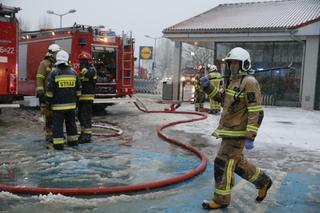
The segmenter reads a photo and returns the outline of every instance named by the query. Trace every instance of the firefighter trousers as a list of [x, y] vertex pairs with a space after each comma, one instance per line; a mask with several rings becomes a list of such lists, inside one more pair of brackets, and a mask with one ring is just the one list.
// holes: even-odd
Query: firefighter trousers
[[202, 91], [196, 90], [194, 96], [194, 100], [195, 110], [198, 111], [198, 110], [203, 108], [204, 106], [205, 97], [205, 93]]
[[258, 189], [267, 184], [271, 180], [262, 170], [251, 163], [245, 158], [243, 154], [244, 144], [245, 139], [222, 139], [221, 145], [216, 158], [214, 162], [214, 176], [215, 184], [214, 199], [218, 204], [223, 205], [229, 205], [231, 197], [231, 190], [234, 184], [234, 173], [254, 184]]
[[92, 115], [93, 101], [87, 100], [81, 100], [79, 101], [78, 114], [78, 118], [80, 123], [81, 129], [81, 134], [86, 135], [90, 135], [91, 137], [92, 131]]
[[67, 140], [68, 144], [73, 143], [78, 141], [77, 128], [75, 118], [75, 109], [70, 109], [68, 110], [54, 110], [53, 113], [53, 129], [52, 127], [53, 135], [53, 144], [64, 144], [64, 135], [63, 131], [64, 123], [65, 122], [66, 129], [67, 135]]
[[45, 124], [44, 128], [46, 140], [51, 138], [52, 136], [52, 110], [50, 109], [50, 105], [45, 103], [41, 103], [40, 105], [40, 109], [41, 113], [45, 120]]
[[211, 98], [209, 98], [210, 104], [210, 110], [216, 110], [220, 111], [220, 103]]

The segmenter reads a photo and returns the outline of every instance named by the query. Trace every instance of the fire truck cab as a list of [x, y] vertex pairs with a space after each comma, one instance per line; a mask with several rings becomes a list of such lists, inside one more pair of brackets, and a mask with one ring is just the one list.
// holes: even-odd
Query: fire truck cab
[[17, 85], [18, 77], [18, 47], [17, 49], [18, 42], [18, 38], [17, 34], [19, 27], [15, 14], [20, 10], [20, 8], [14, 7], [10, 7], [0, 4], [0, 108], [9, 107], [20, 107], [16, 104], [11, 104], [13, 100], [17, 95], [18, 89], [17, 91], [18, 83]]
[[110, 98], [114, 98], [123, 97], [127, 95], [132, 95], [134, 91], [134, 40], [131, 34], [129, 35], [122, 33], [121, 37], [112, 31], [107, 31], [102, 27], [96, 27], [76, 24], [72, 27], [34, 31], [22, 32], [20, 37], [19, 46], [20, 55], [19, 58], [20, 73], [19, 78], [19, 94], [35, 96], [35, 91], [36, 73], [40, 62], [44, 57], [49, 45], [55, 43], [70, 54], [70, 63], [75, 70], [79, 72], [79, 66], [78, 57], [82, 50], [92, 54], [93, 63], [97, 71], [98, 79], [97, 77], [96, 98], [99, 100], [98, 103], [110, 103]]

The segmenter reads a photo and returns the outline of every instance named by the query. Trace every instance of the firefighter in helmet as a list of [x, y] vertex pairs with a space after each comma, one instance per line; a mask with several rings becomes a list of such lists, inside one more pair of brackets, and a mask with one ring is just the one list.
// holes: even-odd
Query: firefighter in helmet
[[[208, 77], [211, 84], [219, 90], [222, 84], [222, 76], [215, 65], [210, 65], [210, 63], [207, 67], [208, 73]], [[210, 107], [209, 112], [211, 114], [216, 114], [220, 112], [220, 103], [211, 98], [209, 98], [210, 103]]]
[[193, 82], [195, 90], [194, 95], [194, 99], [195, 111], [203, 111], [204, 108], [205, 94], [201, 86], [200, 82], [200, 78], [204, 76], [205, 74], [205, 70], [203, 66], [200, 66], [195, 78], [195, 81]]
[[96, 70], [92, 64], [92, 56], [88, 52], [82, 51], [78, 58], [80, 66], [80, 78], [82, 86], [82, 94], [79, 99], [78, 114], [78, 118], [80, 122], [81, 128], [81, 134], [79, 139], [79, 143], [87, 143], [91, 142], [92, 128], [91, 130], [92, 124], [92, 110], [95, 93], [97, 74]]
[[53, 134], [53, 147], [58, 150], [63, 150], [64, 146], [64, 139], [63, 128], [64, 120], [66, 125], [67, 139], [67, 144], [70, 146], [74, 146], [78, 145], [78, 141], [77, 128], [75, 118], [75, 114], [76, 104], [81, 94], [81, 83], [76, 73], [68, 64], [69, 55], [65, 50], [60, 50], [56, 56], [56, 68], [51, 73], [48, 80], [47, 95], [53, 114], [53, 124], [52, 128]]
[[36, 78], [36, 94], [39, 99], [39, 101], [41, 113], [44, 117], [45, 121], [45, 128], [44, 126], [45, 133], [45, 137], [47, 142], [52, 142], [52, 113], [45, 96], [48, 79], [48, 77], [52, 70], [55, 62], [55, 58], [57, 53], [60, 49], [60, 46], [56, 44], [52, 44], [48, 47], [48, 51], [45, 56], [43, 60], [41, 61], [37, 71]]
[[248, 51], [240, 47], [236, 47], [229, 52], [224, 60], [227, 64], [230, 73], [230, 77], [225, 84], [224, 89], [219, 91], [216, 87], [211, 84], [208, 77], [204, 77], [200, 79], [202, 87], [209, 97], [222, 103], [223, 110], [218, 127], [212, 135], [222, 139], [219, 151], [214, 161], [214, 173], [215, 187], [213, 199], [209, 200], [204, 200], [202, 204], [203, 208], [208, 209], [215, 209], [227, 207], [230, 203], [231, 194], [231, 190], [234, 183], [234, 173], [245, 179], [255, 185], [258, 190], [257, 202], [261, 202], [266, 196], [268, 191], [272, 184], [271, 178], [263, 171], [248, 161], [243, 154], [244, 147], [249, 150], [253, 148], [254, 141], [263, 118], [263, 109], [261, 105], [261, 94], [259, 84], [255, 78], [249, 74], [251, 66], [251, 60]]

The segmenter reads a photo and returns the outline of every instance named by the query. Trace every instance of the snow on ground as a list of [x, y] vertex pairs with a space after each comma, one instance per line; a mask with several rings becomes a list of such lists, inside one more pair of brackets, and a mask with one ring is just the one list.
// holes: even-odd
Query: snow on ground
[[[320, 151], [320, 111], [308, 111], [300, 108], [278, 107], [272, 107], [266, 106], [264, 109], [264, 118], [254, 145], [257, 147], [263, 146], [266, 144], [272, 144], [287, 145], [291, 147], [298, 147], [303, 149]], [[212, 115], [208, 114], [208, 119], [197, 122], [198, 123], [187, 124], [183, 127], [183, 131], [191, 133], [203, 134], [205, 136], [210, 136], [217, 126], [221, 115]], [[186, 104], [185, 106], [182, 106], [180, 110], [193, 110], [193, 105]], [[173, 128], [182, 129], [181, 125], [180, 125]], [[215, 140], [212, 136], [210, 140]]]
[[[164, 114], [153, 114], [139, 112], [131, 103], [123, 103], [107, 108], [107, 112], [94, 117], [94, 121], [116, 126], [124, 131], [124, 135], [118, 138], [94, 138], [94, 142], [89, 145], [82, 145], [75, 149], [67, 148], [63, 153], [46, 149], [42, 141], [41, 122], [38, 111], [27, 109], [19, 109], [5, 110], [0, 117], [0, 181], [11, 181], [10, 171], [14, 176], [14, 181], [24, 185], [46, 184], [43, 186], [54, 186], [59, 180], [61, 185], [85, 184], [89, 186], [112, 184], [124, 184], [148, 182], [174, 176], [195, 167], [198, 163], [197, 159], [188, 152], [161, 141], [156, 134], [156, 129], [162, 124], [173, 121], [197, 117], [192, 115]], [[249, 160], [267, 171], [273, 178], [274, 184], [266, 201], [261, 204], [257, 204], [253, 201], [257, 191], [253, 186], [239, 178], [233, 192], [233, 200], [230, 207], [225, 212], [315, 212], [320, 208], [320, 177], [320, 143], [318, 138], [320, 134], [320, 111], [308, 111], [296, 108], [278, 107], [265, 107], [265, 116], [255, 142], [255, 149], [245, 152]], [[220, 139], [211, 136], [219, 121], [220, 115], [208, 115], [208, 119], [192, 123], [181, 124], [164, 130], [165, 134], [201, 149], [209, 158], [207, 169], [200, 175], [187, 182], [163, 189], [148, 192], [129, 195], [122, 195], [87, 197], [71, 197], [59, 195], [27, 196], [16, 195], [6, 192], [0, 192], [0, 212], [110, 212], [114, 213], [123, 212], [156, 212], [176, 213], [183, 212], [207, 212], [200, 207], [201, 200], [210, 198], [212, 194], [213, 160], [219, 147]], [[160, 110], [166, 108], [169, 104], [158, 104], [159, 96], [149, 95], [138, 95], [150, 110]], [[185, 102], [178, 110], [193, 111], [194, 105]], [[123, 140], [127, 141], [124, 146]]]

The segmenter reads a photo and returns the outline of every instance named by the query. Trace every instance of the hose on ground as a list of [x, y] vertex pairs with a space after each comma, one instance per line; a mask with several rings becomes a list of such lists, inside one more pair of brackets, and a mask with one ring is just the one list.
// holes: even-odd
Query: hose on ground
[[[108, 194], [125, 193], [142, 191], [146, 191], [152, 189], [163, 187], [182, 182], [192, 178], [205, 170], [207, 163], [207, 158], [204, 153], [192, 146], [181, 142], [176, 139], [168, 137], [161, 131], [166, 128], [178, 124], [185, 123], [202, 120], [207, 118], [207, 115], [197, 112], [168, 111], [149, 111], [144, 104], [142, 104], [144, 108], [143, 110], [135, 101], [134, 103], [139, 110], [146, 113], [164, 113], [185, 114], [201, 116], [198, 118], [189, 119], [176, 121], [161, 125], [157, 130], [157, 133], [160, 138], [168, 142], [183, 148], [192, 152], [198, 157], [200, 158], [201, 162], [196, 168], [182, 175], [167, 179], [158, 181], [139, 184], [130, 185], [126, 186], [102, 187], [90, 188], [42, 188], [32, 187], [18, 186], [0, 185], [0, 191], [5, 191], [17, 194], [25, 194], [42, 195], [51, 193], [54, 194], [60, 194], [69, 196], [92, 195], [101, 195]], [[139, 103], [142, 102], [138, 100]]]

